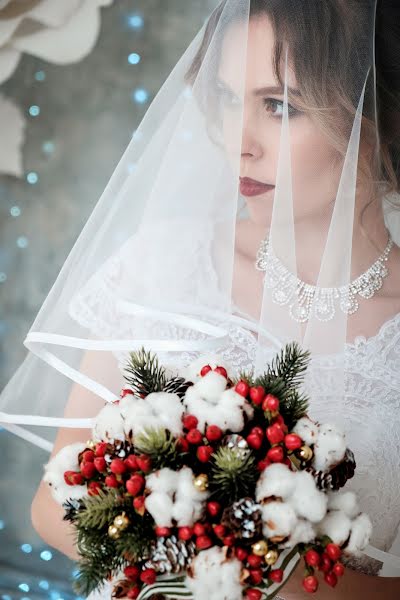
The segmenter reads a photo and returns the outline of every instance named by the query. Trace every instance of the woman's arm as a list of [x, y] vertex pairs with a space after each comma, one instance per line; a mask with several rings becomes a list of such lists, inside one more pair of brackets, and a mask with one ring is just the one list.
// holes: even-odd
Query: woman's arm
[[[335, 588], [331, 588], [323, 581], [323, 577], [319, 576], [320, 585], [318, 590], [314, 597], [318, 600], [400, 600], [400, 578], [391, 578], [366, 575], [348, 568], [347, 568], [344, 575], [339, 581]], [[302, 585], [302, 581], [304, 574], [304, 564], [302, 560], [296, 570], [294, 575], [282, 589], [278, 594], [285, 600], [310, 600], [311, 595], [303, 590]]]
[[[42, 480], [31, 505], [31, 519], [34, 528], [45, 542], [73, 560], [77, 560], [78, 556], [73, 539], [73, 526], [69, 523], [62, 520], [64, 510], [52, 497], [49, 486]], [[123, 376], [118, 368], [116, 358], [108, 352], [89, 351], [84, 354], [80, 367], [81, 372], [97, 380], [100, 372], [103, 376], [101, 383], [118, 394], [123, 385]], [[64, 412], [65, 418], [90, 418], [96, 416], [104, 405], [104, 400], [78, 384], [74, 384]], [[62, 428], [58, 431], [51, 457], [52, 457], [64, 446], [77, 442], [86, 442], [90, 437], [91, 431], [87, 429], [76, 429]]]

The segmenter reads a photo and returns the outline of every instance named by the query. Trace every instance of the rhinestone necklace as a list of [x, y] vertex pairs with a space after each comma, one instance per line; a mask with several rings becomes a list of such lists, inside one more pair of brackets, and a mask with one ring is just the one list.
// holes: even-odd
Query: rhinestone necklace
[[338, 287], [318, 287], [304, 282], [291, 273], [274, 254], [269, 242], [269, 237], [263, 240], [258, 251], [255, 266], [257, 270], [265, 271], [265, 286], [272, 290], [272, 299], [274, 303], [281, 305], [289, 305], [289, 313], [292, 319], [300, 323], [308, 321], [312, 312], [318, 321], [331, 321], [334, 317], [338, 306], [344, 313], [350, 315], [357, 311], [359, 307], [357, 295], [365, 299], [372, 298], [377, 291], [382, 287], [384, 278], [389, 274], [386, 264], [390, 252], [394, 244], [393, 240], [389, 234], [388, 242], [384, 251], [370, 268], [347, 285]]

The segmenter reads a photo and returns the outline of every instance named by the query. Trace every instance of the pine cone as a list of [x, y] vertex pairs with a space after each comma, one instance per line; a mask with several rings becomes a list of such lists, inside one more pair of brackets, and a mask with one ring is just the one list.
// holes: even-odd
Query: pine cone
[[174, 377], [168, 381], [165, 385], [161, 391], [171, 393], [176, 393], [182, 399], [183, 399], [188, 388], [194, 384], [185, 380], [185, 378], [179, 377]]
[[245, 540], [251, 540], [262, 533], [262, 515], [260, 505], [255, 502], [252, 498], [248, 497], [235, 502], [231, 507], [227, 507], [223, 513], [221, 523], [228, 528], [238, 537]]
[[317, 471], [311, 466], [305, 469], [313, 475], [317, 486], [321, 490], [328, 490], [337, 491], [345, 485], [348, 480], [354, 476], [356, 465], [354, 454], [349, 448], [347, 448], [343, 461], [328, 471]]
[[196, 553], [196, 544], [192, 541], [179, 540], [175, 535], [168, 538], [160, 537], [153, 545], [149, 559], [145, 562], [145, 568], [151, 568], [160, 574], [176, 574], [187, 569]]

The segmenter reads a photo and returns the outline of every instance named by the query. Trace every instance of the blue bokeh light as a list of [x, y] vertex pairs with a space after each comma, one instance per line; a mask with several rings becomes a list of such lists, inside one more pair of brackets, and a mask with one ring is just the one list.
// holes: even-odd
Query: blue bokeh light
[[[3, 272], [0, 272], [0, 283], [4, 283], [7, 279], [7, 274]], [[4, 528], [0, 526], [0, 529]], [[0, 332], [1, 334], [1, 330], [0, 328]]]
[[0, 530], [3, 530], [5, 528], [5, 524], [3, 520], [0, 520]]
[[49, 590], [50, 585], [48, 581], [46, 580], [41, 580], [39, 583], [39, 587], [44, 590]]
[[33, 105], [29, 107], [28, 111], [30, 115], [30, 116], [34, 117], [39, 116], [40, 112], [40, 107], [37, 105]]
[[32, 552], [32, 546], [30, 544], [26, 543], [24, 544], [22, 544], [21, 547], [22, 552], [28, 554]]
[[29, 243], [28, 238], [27, 240], [26, 236], [19, 236], [17, 239], [17, 245], [18, 247], [23, 249], [27, 247]]
[[148, 92], [144, 89], [143, 88], [139, 88], [135, 90], [134, 90], [132, 94], [132, 97], [135, 102], [141, 104], [145, 103], [148, 100], [149, 96]]
[[17, 206], [13, 206], [12, 208], [11, 206], [10, 212], [11, 216], [16, 217], [20, 216], [21, 212], [21, 209]]
[[32, 185], [37, 183], [39, 179], [39, 177], [37, 173], [35, 172], [29, 172], [26, 177], [28, 183], [32, 184]]
[[42, 147], [43, 152], [47, 154], [50, 154], [54, 152], [55, 145], [54, 142], [48, 140], [48, 141], [43, 142]]
[[30, 588], [28, 584], [26, 583], [22, 583], [18, 585], [18, 587], [21, 591], [25, 592], [29, 592], [30, 590]]
[[45, 80], [46, 79], [46, 75], [44, 71], [42, 70], [40, 70], [35, 73], [35, 80], [39, 82], [41, 82]]
[[40, 558], [45, 561], [50, 561], [53, 557], [53, 555], [51, 551], [47, 550], [40, 552]]
[[140, 29], [142, 28], [144, 24], [144, 20], [142, 16], [138, 14], [132, 14], [127, 16], [126, 21], [127, 24], [130, 29]]
[[128, 60], [129, 64], [134, 65], [138, 64], [140, 62], [141, 58], [141, 57], [139, 54], [135, 53], [131, 53], [130, 55], [129, 53]]

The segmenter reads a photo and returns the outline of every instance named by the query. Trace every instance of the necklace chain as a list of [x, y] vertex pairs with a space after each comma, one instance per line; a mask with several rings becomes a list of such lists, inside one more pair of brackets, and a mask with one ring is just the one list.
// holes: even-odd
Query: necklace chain
[[263, 240], [258, 251], [255, 266], [257, 270], [265, 271], [265, 285], [272, 290], [272, 300], [279, 305], [289, 305], [289, 314], [296, 321], [302, 323], [308, 321], [312, 312], [318, 321], [329, 321], [333, 319], [339, 306], [343, 313], [350, 315], [356, 312], [359, 307], [358, 296], [364, 299], [372, 298], [383, 285], [383, 279], [389, 274], [386, 264], [390, 252], [394, 244], [393, 240], [389, 234], [388, 242], [384, 251], [372, 265], [369, 269], [348, 284], [340, 287], [318, 287], [304, 282], [291, 273], [275, 255], [269, 242], [269, 237]]

